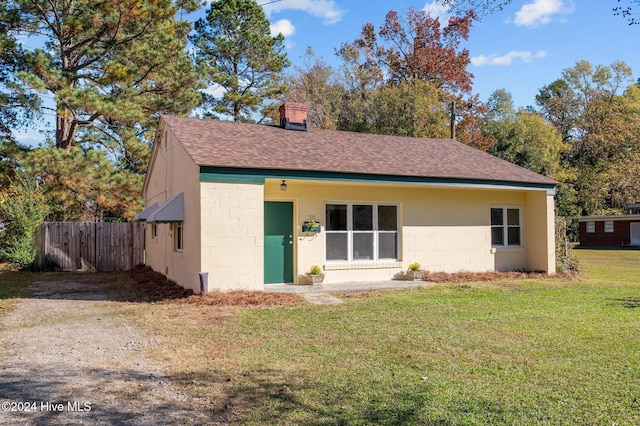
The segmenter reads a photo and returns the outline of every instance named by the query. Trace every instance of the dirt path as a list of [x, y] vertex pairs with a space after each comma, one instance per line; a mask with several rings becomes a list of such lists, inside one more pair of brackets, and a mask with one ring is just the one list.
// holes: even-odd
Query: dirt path
[[120, 315], [122, 304], [108, 300], [105, 289], [113, 275], [95, 274], [80, 279], [75, 276], [66, 281], [35, 283], [32, 289], [37, 297], [22, 300], [10, 314], [0, 319], [0, 425], [75, 425], [79, 424], [104, 425], [211, 424], [205, 402], [190, 397], [175, 390], [164, 370], [147, 356], [147, 350], [159, 344], [140, 328]]

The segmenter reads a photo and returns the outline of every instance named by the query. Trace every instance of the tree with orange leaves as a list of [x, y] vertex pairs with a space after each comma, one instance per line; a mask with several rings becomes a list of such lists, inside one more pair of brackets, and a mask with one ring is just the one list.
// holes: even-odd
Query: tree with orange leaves
[[[338, 53], [344, 57], [359, 58], [361, 62], [359, 69], [378, 70], [378, 74], [385, 76], [385, 91], [394, 86], [399, 88], [412, 80], [419, 80], [435, 88], [439, 95], [430, 101], [441, 104], [430, 109], [449, 112], [449, 117], [444, 114], [440, 129], [450, 129], [450, 119], [458, 129], [457, 139], [467, 144], [486, 151], [493, 145], [493, 139], [482, 134], [480, 130], [482, 123], [482, 116], [487, 109], [476, 95], [472, 95], [472, 83], [473, 75], [466, 69], [470, 62], [469, 51], [460, 47], [461, 42], [468, 39], [475, 15], [473, 11], [468, 11], [462, 16], [451, 16], [444, 28], [438, 17], [434, 17], [422, 10], [409, 9], [403, 21], [395, 10], [388, 12], [384, 23], [377, 32], [373, 24], [368, 23], [363, 26], [360, 36], [352, 43], [344, 43]], [[439, 137], [443, 135], [434, 133], [431, 137]], [[372, 121], [367, 117], [367, 123]]]

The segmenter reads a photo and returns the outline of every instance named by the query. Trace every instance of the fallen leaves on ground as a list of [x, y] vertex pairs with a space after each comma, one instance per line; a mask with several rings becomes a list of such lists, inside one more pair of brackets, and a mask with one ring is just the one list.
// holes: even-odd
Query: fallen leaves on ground
[[196, 294], [191, 290], [182, 287], [162, 274], [154, 271], [149, 266], [139, 265], [129, 271], [129, 276], [133, 280], [135, 289], [142, 301], [153, 302], [164, 302], [176, 304], [183, 304], [209, 306], [239, 306], [243, 307], [254, 306], [274, 306], [301, 303], [301, 298], [295, 294], [277, 293], [269, 293], [260, 291], [237, 290], [226, 292], [214, 291], [202, 295]]
[[574, 279], [579, 278], [579, 275], [573, 274], [561, 274], [561, 273], [549, 275], [543, 272], [462, 272], [454, 273], [434, 272], [424, 271], [423, 280], [436, 283], [453, 283], [476, 282], [485, 282], [503, 280], [538, 279], [553, 278]]

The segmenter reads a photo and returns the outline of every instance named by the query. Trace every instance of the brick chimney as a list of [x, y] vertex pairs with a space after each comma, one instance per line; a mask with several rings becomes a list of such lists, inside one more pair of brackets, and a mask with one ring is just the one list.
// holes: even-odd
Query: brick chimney
[[297, 103], [291, 103], [285, 102], [279, 107], [280, 117], [280, 126], [288, 130], [294, 130], [307, 131], [307, 126], [308, 108], [305, 104]]

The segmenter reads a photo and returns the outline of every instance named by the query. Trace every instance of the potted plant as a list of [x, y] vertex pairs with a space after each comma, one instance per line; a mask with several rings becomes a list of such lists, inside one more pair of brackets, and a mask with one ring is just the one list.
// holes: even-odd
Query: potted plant
[[321, 227], [320, 223], [315, 221], [316, 220], [309, 220], [304, 222], [302, 228], [302, 232], [310, 232], [317, 233], [321, 232]]
[[307, 275], [312, 284], [318, 284], [322, 283], [324, 278], [324, 274], [322, 273], [322, 269], [321, 267], [317, 265], [312, 265], [309, 272]]
[[408, 279], [416, 281], [417, 280], [422, 280], [424, 275], [424, 271], [420, 270], [421, 265], [419, 263], [416, 262], [412, 263], [408, 266], [407, 275]]

